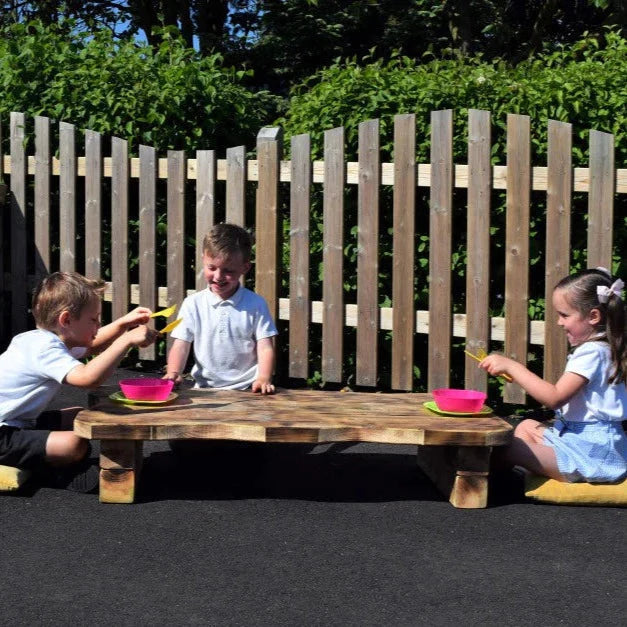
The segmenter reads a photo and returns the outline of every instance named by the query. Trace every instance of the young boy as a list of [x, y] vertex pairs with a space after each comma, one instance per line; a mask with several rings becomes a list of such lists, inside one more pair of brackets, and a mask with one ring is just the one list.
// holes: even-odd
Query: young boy
[[[141, 306], [100, 329], [101, 298], [105, 282], [89, 280], [77, 273], [56, 272], [43, 279], [33, 294], [32, 311], [37, 328], [15, 336], [7, 349], [0, 357], [0, 463], [22, 468], [43, 468], [50, 466], [57, 469], [57, 485], [87, 493], [97, 486], [98, 470], [88, 462], [89, 442], [71, 432], [74, 417], [80, 408], [55, 412], [44, 411], [63, 383], [80, 387], [88, 387], [100, 384], [110, 376], [121, 359], [132, 346], [145, 346], [153, 342], [159, 334], [145, 326], [152, 311]], [[78, 359], [98, 353], [96, 357], [85, 364]]]
[[195, 362], [191, 372], [197, 388], [251, 389], [262, 394], [273, 394], [275, 389], [271, 381], [275, 355], [272, 337], [278, 334], [264, 298], [240, 285], [240, 278], [249, 270], [252, 244], [251, 236], [244, 228], [231, 224], [217, 224], [203, 240], [203, 266], [208, 288], [184, 299], [178, 315], [183, 320], [170, 335], [174, 340], [168, 355], [166, 378], [179, 383], [193, 341]]

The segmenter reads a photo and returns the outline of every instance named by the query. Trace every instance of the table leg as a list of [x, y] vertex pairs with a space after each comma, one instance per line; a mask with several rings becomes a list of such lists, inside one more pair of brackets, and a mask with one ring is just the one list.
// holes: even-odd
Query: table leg
[[143, 460], [143, 440], [101, 440], [100, 469], [100, 501], [106, 503], [133, 503]]
[[419, 446], [417, 459], [419, 467], [433, 482], [442, 493], [449, 498], [451, 504], [459, 508], [483, 508], [487, 507], [489, 466], [491, 447], [439, 446]]

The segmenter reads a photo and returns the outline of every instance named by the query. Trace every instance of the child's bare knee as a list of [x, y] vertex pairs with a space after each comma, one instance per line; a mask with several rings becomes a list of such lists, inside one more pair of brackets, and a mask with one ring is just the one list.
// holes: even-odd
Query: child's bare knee
[[49, 437], [46, 447], [46, 457], [51, 463], [62, 465], [75, 463], [82, 460], [88, 452], [88, 441], [70, 432], [52, 432]]

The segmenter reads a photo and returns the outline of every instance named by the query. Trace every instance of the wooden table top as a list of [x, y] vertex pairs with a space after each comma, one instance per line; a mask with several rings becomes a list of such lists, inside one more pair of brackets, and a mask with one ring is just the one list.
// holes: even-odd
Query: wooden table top
[[512, 426], [497, 416], [452, 417], [436, 415], [424, 407], [423, 403], [432, 399], [431, 394], [411, 393], [364, 393], [306, 390], [278, 390], [275, 395], [261, 395], [246, 391], [177, 389], [178, 398], [165, 405], [125, 405], [109, 399], [109, 394], [120, 389], [114, 386], [102, 388], [92, 395], [93, 407], [80, 412], [75, 419], [74, 432], [83, 437], [93, 439], [157, 440], [186, 438], [229, 439], [265, 442], [307, 442], [312, 443], [354, 441], [405, 444], [449, 444], [471, 446], [505, 445], [511, 438]]

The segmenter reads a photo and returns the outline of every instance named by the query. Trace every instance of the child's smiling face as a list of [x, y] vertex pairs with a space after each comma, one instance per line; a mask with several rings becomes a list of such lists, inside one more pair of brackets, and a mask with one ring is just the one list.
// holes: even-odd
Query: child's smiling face
[[566, 290], [561, 289], [557, 289], [553, 292], [552, 299], [553, 306], [558, 316], [557, 324], [565, 329], [568, 341], [571, 346], [577, 346], [585, 342], [598, 332], [598, 325], [600, 321], [600, 314], [598, 309], [593, 309], [585, 316], [571, 305], [566, 296]]
[[204, 275], [210, 291], [224, 300], [230, 298], [238, 288], [240, 279], [250, 268], [250, 262], [244, 261], [242, 253], [238, 252], [225, 257], [214, 257], [205, 252], [203, 258]]

